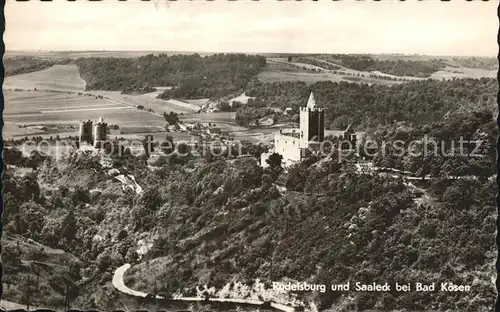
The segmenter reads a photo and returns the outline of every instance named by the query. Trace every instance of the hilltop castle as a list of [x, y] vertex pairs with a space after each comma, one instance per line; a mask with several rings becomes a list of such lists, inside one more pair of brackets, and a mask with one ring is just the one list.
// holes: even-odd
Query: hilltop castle
[[79, 145], [81, 146], [86, 143], [91, 145], [97, 148], [103, 148], [105, 143], [107, 139], [108, 128], [108, 124], [104, 121], [101, 116], [95, 123], [89, 120], [85, 121], [80, 121], [79, 126]]
[[[300, 128], [296, 129], [282, 130], [275, 134], [274, 143], [274, 150], [261, 155], [261, 166], [266, 167], [267, 165], [266, 161], [272, 153], [278, 153], [283, 157], [282, 162], [287, 166], [300, 161], [305, 157], [306, 150], [317, 151], [320, 149], [325, 136], [324, 123], [324, 109], [316, 107], [316, 103], [312, 91], [306, 106], [300, 108]], [[343, 138], [355, 143], [356, 139], [356, 135], [350, 126], [343, 132]]]

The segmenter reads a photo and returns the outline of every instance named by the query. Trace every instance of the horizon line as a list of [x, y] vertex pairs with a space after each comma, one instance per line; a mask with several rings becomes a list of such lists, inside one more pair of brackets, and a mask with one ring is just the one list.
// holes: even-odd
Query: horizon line
[[66, 53], [82, 53], [89, 52], [98, 53], [121, 52], [135, 52], [168, 53], [190, 53], [194, 54], [198, 53], [205, 54], [251, 54], [255, 55], [264, 54], [278, 54], [301, 55], [343, 55], [380, 55], [403, 56], [420, 56], [443, 57], [480, 57], [495, 58], [499, 55], [461, 55], [457, 54], [441, 55], [417, 53], [387, 52], [380, 53], [372, 52], [362, 52], [364, 53], [356, 52], [263, 52], [219, 51], [215, 52], [211, 51], [175, 50], [113, 50], [115, 49], [107, 50], [82, 50], [78, 49], [58, 50], [34, 49], [14, 49], [10, 50], [6, 49], [4, 54], [16, 52], [36, 52], [41, 53], [45, 52]]

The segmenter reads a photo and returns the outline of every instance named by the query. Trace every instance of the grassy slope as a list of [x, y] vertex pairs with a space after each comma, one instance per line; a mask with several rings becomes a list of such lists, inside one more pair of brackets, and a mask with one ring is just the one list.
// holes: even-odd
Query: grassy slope
[[[76, 282], [69, 275], [70, 270], [68, 265], [72, 262], [81, 263], [81, 261], [73, 255], [62, 250], [58, 249], [54, 249], [36, 242], [17, 235], [8, 235], [6, 232], [2, 237], [2, 248], [5, 250], [12, 250], [17, 251], [18, 242], [21, 250], [21, 265], [17, 265], [4, 260], [4, 269], [3, 280], [4, 288], [3, 299], [20, 304], [27, 304], [26, 295], [27, 291], [24, 285], [29, 277], [33, 286], [31, 298], [31, 305], [52, 308], [58, 308], [64, 300], [64, 290], [61, 281], [66, 279], [72, 283]], [[36, 290], [37, 273], [39, 269], [39, 290]]]

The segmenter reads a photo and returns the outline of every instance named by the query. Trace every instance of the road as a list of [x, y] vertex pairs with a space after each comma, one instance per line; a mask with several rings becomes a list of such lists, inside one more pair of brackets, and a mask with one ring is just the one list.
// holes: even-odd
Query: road
[[[130, 289], [124, 283], [124, 275], [127, 270], [132, 266], [128, 263], [121, 266], [115, 270], [113, 278], [112, 283], [115, 288], [121, 292], [133, 296], [146, 298], [147, 294], [146, 293]], [[241, 304], [257, 305], [258, 306], [262, 305], [265, 302], [258, 300], [243, 299], [233, 298], [209, 298], [209, 301], [214, 302], [221, 302]], [[272, 302], [271, 307], [278, 310], [286, 312], [294, 312], [295, 308], [284, 305]], [[205, 299], [201, 297], [186, 297], [176, 296], [172, 300], [194, 302], [198, 301], [202, 301]], [[156, 295], [156, 299], [164, 299], [157, 295]]]

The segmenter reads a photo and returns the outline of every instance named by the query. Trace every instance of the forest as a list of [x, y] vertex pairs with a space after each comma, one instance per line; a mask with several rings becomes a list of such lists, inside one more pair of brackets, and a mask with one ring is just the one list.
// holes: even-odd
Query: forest
[[[298, 293], [303, 299], [315, 302], [320, 308], [341, 307], [349, 300], [361, 309], [414, 311], [432, 308], [436, 310], [488, 311], [495, 297], [494, 286], [491, 282], [494, 270], [491, 264], [495, 256], [493, 241], [495, 229], [494, 179], [446, 179], [450, 165], [434, 170], [435, 179], [427, 186], [410, 185], [400, 178], [356, 171], [357, 156], [339, 158], [334, 151], [330, 157], [321, 159], [313, 155], [284, 172], [279, 160], [273, 160], [268, 168], [261, 168], [255, 158], [264, 150], [254, 150], [249, 157], [169, 156], [165, 165], [154, 171], [148, 170], [147, 164], [128, 154], [113, 159], [113, 167], [132, 175], [145, 190], [141, 195], [125, 191], [111, 178], [95, 156], [78, 157], [78, 152], [58, 162], [33, 155], [26, 160], [11, 151], [6, 159], [19, 165], [29, 164], [39, 170], [23, 176], [4, 173], [4, 195], [7, 205], [4, 216], [5, 231], [32, 239], [52, 248], [59, 248], [78, 257], [82, 263], [71, 267], [73, 282], [81, 288], [74, 304], [110, 309], [116, 308], [112, 293], [94, 300], [93, 292], [109, 283], [114, 269], [127, 261], [135, 265], [126, 282], [132, 288], [153, 293], [156, 287], [168, 287], [172, 291], [184, 289], [184, 294], [192, 294], [195, 285], [207, 283], [219, 289], [231, 280], [250, 283], [256, 278], [276, 281], [285, 278], [324, 284], [346, 281], [390, 283], [408, 281], [436, 282], [445, 281], [473, 285], [470, 293], [419, 292], [361, 293], [351, 294], [350, 299], [341, 293]], [[152, 248], [140, 260], [136, 244], [145, 233], [155, 238]], [[485, 127], [489, 117], [478, 113], [467, 125]], [[386, 137], [406, 135], [408, 131], [398, 130], [381, 134]], [[3, 279], [14, 285], [18, 277], [9, 273]], [[483, 178], [493, 173], [492, 167], [484, 166]], [[148, 283], [151, 278], [166, 282], [157, 284]], [[284, 193], [276, 185], [287, 186]], [[416, 159], [412, 167], [419, 167]], [[40, 303], [47, 298], [36, 298]]]
[[266, 62], [264, 57], [239, 54], [216, 54], [202, 57], [198, 54], [188, 55], [178, 55], [168, 56], [164, 54], [155, 55], [150, 54], [136, 58], [83, 58], [76, 60], [82, 78], [87, 82], [86, 87], [90, 90], [102, 90], [127, 91], [153, 87], [176, 86], [171, 90], [166, 90], [159, 98], [181, 98], [185, 99], [219, 97], [242, 90], [253, 77], [264, 67]]
[[[498, 131], [497, 126], [491, 121], [494, 119], [491, 111], [486, 109], [480, 109], [470, 112], [459, 111], [451, 113], [446, 120], [426, 125], [412, 127], [403, 122], [388, 126], [380, 126], [369, 134], [380, 147], [384, 141], [387, 147], [378, 151], [373, 159], [374, 165], [387, 168], [393, 168], [410, 172], [418, 176], [431, 176], [437, 178], [449, 176], [474, 176], [482, 180], [490, 178], [497, 172], [494, 160], [496, 156], [496, 139]], [[397, 154], [394, 147], [397, 140], [407, 142], [401, 146], [406, 152], [402, 154]], [[419, 143], [410, 147], [409, 142]], [[467, 142], [477, 142], [472, 144]]]

